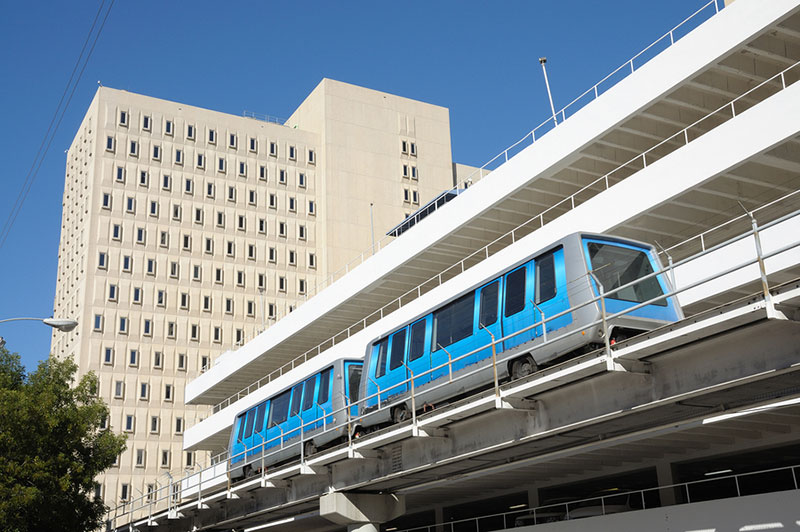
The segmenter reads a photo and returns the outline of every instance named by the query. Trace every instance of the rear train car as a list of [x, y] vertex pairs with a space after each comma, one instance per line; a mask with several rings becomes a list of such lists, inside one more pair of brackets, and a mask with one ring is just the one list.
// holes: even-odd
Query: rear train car
[[[606, 333], [615, 341], [682, 319], [683, 314], [675, 298], [663, 296], [671, 290], [667, 277], [662, 274], [647, 276], [662, 269], [652, 245], [599, 234], [575, 233], [531, 255], [520, 263], [512, 264], [419, 317], [383, 335], [367, 346], [361, 383], [360, 425], [366, 427], [401, 421], [409, 415], [410, 402], [406, 400], [391, 408], [378, 408], [388, 401], [397, 402], [410, 397], [410, 377], [413, 372], [415, 394], [422, 394], [418, 400], [430, 404], [445, 401], [490, 384], [493, 380], [491, 341], [496, 341], [498, 378], [520, 378], [533, 372], [541, 365], [583, 352], [602, 343]], [[602, 317], [600, 301], [590, 302], [600, 293], [590, 270], [603, 285], [607, 315], [624, 311], [648, 301], [654, 301], [608, 322], [608, 332], [598, 323]], [[614, 290], [644, 277], [641, 281], [618, 291]], [[532, 326], [547, 318], [546, 326]]]
[[356, 416], [362, 361], [357, 359], [338, 359], [333, 363], [237, 415], [234, 422], [229, 444], [231, 473], [232, 478], [240, 478], [267, 466], [301, 455], [301, 433], [303, 450], [307, 454], [311, 454], [321, 447], [347, 436], [347, 408], [351, 411], [350, 416]]

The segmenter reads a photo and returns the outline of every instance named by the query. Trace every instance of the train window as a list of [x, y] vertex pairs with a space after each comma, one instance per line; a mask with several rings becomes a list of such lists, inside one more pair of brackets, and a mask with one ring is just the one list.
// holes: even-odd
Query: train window
[[426, 320], [421, 320], [411, 326], [409, 348], [409, 361], [415, 360], [421, 357], [424, 353], [424, 349], [426, 326]]
[[526, 286], [526, 267], [524, 266], [510, 273], [506, 277], [505, 309], [504, 313], [506, 317], [510, 316], [524, 309], [526, 302], [525, 296]]
[[392, 347], [390, 359], [390, 369], [393, 370], [402, 365], [405, 352], [405, 348], [406, 330], [404, 329], [394, 334], [392, 338]]
[[[654, 272], [648, 257], [643, 251], [615, 245], [589, 242], [587, 246], [592, 269], [601, 282], [606, 293]], [[664, 294], [656, 277], [651, 277], [636, 284], [611, 294], [609, 298], [639, 303], [647, 301]], [[667, 301], [663, 299], [651, 304], [662, 306], [667, 306]]]
[[318, 391], [318, 398], [317, 400], [320, 405], [325, 404], [329, 399], [330, 383], [332, 371], [332, 368], [329, 368], [322, 372], [320, 379], [320, 383]]
[[256, 433], [263, 431], [263, 426], [266, 408], [266, 403], [261, 403], [257, 408], [256, 413], [255, 424], [254, 429]]
[[316, 382], [316, 374], [315, 376], [306, 380], [304, 384], [304, 393], [303, 397], [302, 410], [305, 411], [312, 407], [314, 403], [314, 393]]
[[293, 389], [293, 393], [292, 397], [290, 415], [293, 416], [297, 415], [300, 411], [301, 402], [303, 386], [302, 384], [297, 384]]
[[475, 293], [470, 292], [433, 313], [433, 341], [432, 352], [442, 347], [446, 347], [458, 341], [471, 335], [473, 331], [474, 311]]
[[271, 427], [283, 423], [287, 418], [291, 390], [287, 390], [279, 395], [271, 401], [271, 405], [268, 426]]
[[255, 416], [255, 409], [252, 409], [247, 412], [247, 416], [245, 434], [245, 438], [249, 438], [252, 435]]
[[388, 338], [382, 340], [376, 345], [378, 350], [378, 355], [375, 375], [377, 379], [377, 377], [381, 377], [385, 374], [386, 370], [386, 358], [387, 352]]
[[481, 291], [479, 322], [479, 326], [487, 327], [493, 324], [497, 321], [498, 313], [498, 303], [499, 281], [496, 281], [486, 286]]
[[238, 417], [238, 424], [237, 441], [241, 442], [243, 439], [244, 435], [245, 421], [246, 417], [244, 414]]
[[349, 387], [348, 392], [349, 404], [354, 404], [358, 402], [359, 398], [359, 387], [361, 378], [362, 366], [353, 364], [348, 367], [348, 381]]
[[536, 300], [537, 304], [553, 298], [556, 294], [555, 265], [554, 264], [554, 251], [547, 254], [536, 259]]

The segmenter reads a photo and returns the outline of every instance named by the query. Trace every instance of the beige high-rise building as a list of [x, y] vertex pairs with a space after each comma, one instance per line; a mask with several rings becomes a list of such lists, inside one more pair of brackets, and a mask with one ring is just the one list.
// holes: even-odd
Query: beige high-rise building
[[109, 505], [137, 496], [206, 458], [182, 451], [182, 431], [209, 414], [206, 407], [184, 406], [184, 385], [218, 357], [259, 332], [301, 302], [316, 283], [342, 267], [403, 218], [453, 184], [448, 109], [328, 79], [324, 79], [284, 124], [232, 115], [104, 87], [99, 88], [68, 151], [54, 316], [78, 319], [80, 325], [72, 334], [53, 334], [52, 354], [74, 357], [82, 373], [94, 370], [100, 377], [100, 396], [110, 405], [110, 428], [128, 434], [128, 447], [115, 466], [100, 479], [102, 496]]

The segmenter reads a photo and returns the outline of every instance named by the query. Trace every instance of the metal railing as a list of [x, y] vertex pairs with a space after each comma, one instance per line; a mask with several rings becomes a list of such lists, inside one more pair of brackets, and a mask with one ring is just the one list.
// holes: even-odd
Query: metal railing
[[[800, 76], [800, 60], [677, 132], [639, 154], [570, 195], [480, 248], [453, 265], [396, 298], [345, 329], [322, 342], [233, 395], [214, 405], [213, 412], [219, 411], [270, 382], [369, 325], [405, 305], [476, 263], [487, 258], [501, 249], [541, 227], [587, 200], [591, 191], [595, 195], [601, 193], [623, 179], [615, 176], [633, 165], [635, 171], [645, 168], [649, 164], [686, 145], [704, 133], [690, 137], [689, 133], [709, 118], [729, 109], [731, 118], [736, 117], [736, 105], [757, 91], [779, 81], [773, 88], [777, 91], [783, 90], [797, 80], [787, 82], [786, 75], [796, 69]], [[666, 146], [671, 148], [668, 153], [661, 153], [657, 157], [652, 153]], [[704, 239], [702, 234], [687, 240]]]
[[[468, 530], [476, 532], [490, 532], [509, 528], [569, 520], [573, 518], [576, 510], [584, 509], [582, 517], [590, 517], [706, 501], [764, 493], [771, 493], [786, 490], [775, 483], [775, 473], [782, 474], [784, 485], [795, 490], [799, 490], [797, 477], [800, 464], [743, 473], [716, 476], [709, 478], [629, 491], [616, 491], [607, 495], [592, 497], [493, 514], [398, 530], [397, 532], [454, 532], [458, 530]], [[715, 485], [719, 486], [728, 483], [727, 491], [720, 491], [716, 497], [699, 496], [691, 497], [693, 489]], [[742, 485], [747, 481], [756, 479], [760, 476], [768, 476], [772, 485], [766, 489], [755, 489], [743, 490]], [[520, 517], [526, 521], [516, 524]], [[662, 498], [670, 501], [665, 504]]]
[[[535, 355], [537, 351], [568, 337], [607, 323], [655, 302], [669, 298], [723, 276], [755, 264], [759, 266], [765, 304], [769, 307], [771, 301], [765, 263], [767, 259], [800, 246], [800, 238], [765, 255], [759, 243], [760, 232], [800, 215], [798, 210], [759, 227], [753, 217], [750, 230], [734, 238], [621, 286], [607, 290], [596, 280], [600, 295], [590, 297], [587, 301], [550, 316], [502, 338], [494, 338], [487, 344], [457, 357], [448, 356], [448, 361], [421, 373], [411, 375], [405, 380], [361, 399], [355, 404], [346, 403], [342, 408], [326, 412], [312, 421], [301, 422], [287, 433], [283, 432], [235, 455], [224, 454], [213, 457], [211, 466], [188, 474], [176, 482], [171, 475], [168, 484], [114, 508], [108, 513], [108, 520], [112, 523], [117, 519], [139, 512], [140, 520], [146, 515], [152, 516], [155, 504], [167, 500], [166, 512], [177, 511], [177, 506], [191, 500], [195, 493], [198, 506], [202, 504], [204, 476], [208, 477], [206, 489], [220, 489], [220, 479], [224, 479], [229, 491], [233, 485], [232, 471], [241, 467], [231, 463], [239, 456], [246, 460], [248, 454], [260, 453], [261, 481], [267, 482], [267, 467], [274, 462], [269, 457], [297, 446], [296, 454], [302, 467], [307, 463], [309, 457], [305, 455], [305, 444], [326, 431], [346, 429], [346, 447], [353, 453], [353, 427], [361, 421], [351, 418], [350, 409], [354, 406], [360, 408], [377, 401], [377, 411], [389, 409], [411, 402], [414, 408], [410, 422], [411, 436], [420, 434], [420, 420], [415, 408], [424, 396], [454, 381], [468, 378], [478, 372], [490, 369], [494, 372], [493, 391], [497, 406], [500, 406], [501, 392], [497, 374], [503, 374], [504, 365], [524, 351]], [[622, 312], [607, 314], [604, 301], [614, 293], [625, 290], [650, 278], [667, 274], [672, 270], [749, 237], [753, 237], [756, 256], [680, 288], [673, 287], [665, 293], [630, 307]], [[497, 357], [496, 344], [541, 328], [545, 330], [548, 323], [587, 305], [599, 305], [601, 317], [574, 330], [544, 339], [534, 333], [534, 339], [519, 349], [510, 350]], [[450, 371], [451, 378], [442, 383], [430, 386], [423, 390], [415, 390], [414, 381], [444, 370]], [[453, 366], [488, 348], [492, 349], [491, 366], [477, 364], [470, 369]], [[607, 341], [603, 349], [581, 356], [580, 360], [602, 357], [607, 358], [610, 370], [614, 362], [612, 347]], [[588, 278], [592, 275], [592, 271], [568, 282], [573, 283], [585, 283], [585, 290], [591, 290]], [[543, 371], [551, 371], [555, 368], [563, 368], [567, 370], [576, 363], [573, 359]], [[267, 453], [268, 448], [276, 445], [278, 449]], [[774, 315], [774, 309], [767, 308], [768, 315]], [[409, 389], [408, 395], [402, 396], [403, 389]], [[321, 431], [315, 426], [321, 423], [324, 427]], [[373, 410], [362, 416], [375, 415]]]
[[273, 116], [267, 114], [263, 114], [257, 113], [251, 111], [245, 110], [242, 114], [243, 117], [252, 118], [261, 121], [281, 125], [285, 125], [286, 119]]

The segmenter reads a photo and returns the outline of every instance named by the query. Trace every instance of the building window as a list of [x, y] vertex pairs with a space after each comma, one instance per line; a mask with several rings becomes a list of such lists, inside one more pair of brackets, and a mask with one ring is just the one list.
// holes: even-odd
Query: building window
[[102, 208], [110, 210], [112, 205], [112, 198], [111, 194], [107, 193], [103, 193], [102, 200]]
[[270, 247], [268, 251], [268, 258], [269, 262], [276, 262], [277, 255], [276, 250], [276, 248], [272, 247]]
[[254, 301], [250, 300], [248, 300], [246, 306], [246, 313], [248, 317], [254, 317], [255, 313], [255, 305]]
[[158, 217], [158, 203], [156, 200], [152, 200], [150, 203], [149, 215], [153, 217]]
[[166, 191], [170, 191], [171, 189], [171, 179], [169, 175], [165, 174], [164, 176], [163, 174], [162, 185], [162, 189]]
[[236, 190], [234, 186], [229, 186], [228, 189], [228, 193], [227, 197], [228, 201], [235, 202], [236, 200]]
[[257, 195], [255, 190], [249, 190], [248, 193], [248, 203], [254, 207], [257, 203]]
[[225, 226], [225, 217], [224, 212], [218, 211], [217, 210], [216, 223], [217, 227], [224, 228]]
[[130, 494], [129, 484], [125, 483], [121, 483], [120, 497], [120, 501], [124, 502], [128, 501]]
[[109, 284], [108, 296], [108, 300], [111, 301], [117, 301], [117, 285], [113, 284]]
[[114, 359], [114, 349], [110, 347], [106, 347], [103, 351], [103, 363], [106, 365], [113, 365]]
[[247, 164], [244, 162], [239, 162], [239, 171], [238, 175], [244, 177], [248, 176], [247, 175]]
[[113, 152], [115, 144], [115, 140], [113, 136], [107, 136], [106, 143], [106, 151]]
[[176, 335], [176, 326], [175, 322], [168, 322], [167, 325], [167, 335], [166, 333], [167, 338], [171, 339], [175, 339]]
[[186, 455], [186, 467], [193, 467], [194, 463], [193, 458], [194, 457], [193, 452], [187, 450]]
[[415, 156], [417, 155], [417, 151], [416, 144], [413, 142], [411, 142], [409, 146], [409, 149], [410, 155]]
[[408, 188], [404, 188], [403, 191], [403, 201], [406, 202], [410, 202], [410, 192]]
[[173, 205], [172, 215], [172, 219], [175, 221], [181, 221], [181, 206], [177, 204]]
[[216, 325], [213, 329], [213, 341], [216, 343], [221, 343], [222, 341], [222, 332], [221, 327], [217, 326]]
[[213, 199], [215, 195], [215, 187], [213, 183], [214, 182], [208, 182], [207, 185], [207, 189], [206, 196], [209, 198]]
[[235, 255], [235, 244], [232, 240], [227, 242], [226, 251], [226, 255], [230, 257], [234, 257]]
[[305, 294], [306, 290], [306, 281], [303, 279], [299, 279], [298, 284], [298, 293], [301, 294]]
[[418, 174], [417, 167], [415, 166], [411, 166], [411, 178], [416, 180], [417, 178], [418, 180]]
[[205, 241], [205, 253], [214, 255], [213, 254], [213, 239], [211, 238], [206, 238]]
[[296, 201], [294, 197], [289, 197], [288, 202], [288, 210], [291, 212], [296, 212]]
[[298, 225], [298, 239], [301, 240], [305, 240], [306, 238], [306, 226], [301, 224], [302, 225]]
[[402, 167], [402, 177], [406, 178], [409, 177], [409, 167], [407, 164], [403, 164]]
[[260, 291], [266, 288], [266, 278], [265, 274], [261, 273], [259, 273], [257, 277], [257, 285]]
[[226, 169], [226, 162], [225, 158], [219, 156], [218, 161], [218, 172], [220, 172], [225, 173]]
[[236, 134], [231, 133], [230, 135], [229, 133], [229, 147], [232, 148], [236, 148], [237, 146], [237, 138]]
[[279, 172], [279, 183], [282, 184], [286, 184], [287, 180], [287, 174], [285, 169], [280, 169]]
[[177, 165], [183, 165], [183, 152], [180, 148], [175, 150], [174, 163]]
[[185, 292], [180, 293], [180, 309], [185, 310], [189, 310], [189, 294]]
[[148, 383], [140, 383], [140, 390], [139, 399], [142, 400], [147, 400], [149, 397], [149, 387]]
[[132, 297], [132, 302], [135, 304], [141, 304], [142, 300], [142, 289], [139, 287], [135, 287], [133, 288]]
[[119, 320], [119, 327], [118, 332], [121, 334], [127, 334], [128, 330], [128, 321], [127, 317], [120, 317]]
[[129, 366], [134, 367], [138, 366], [138, 351], [135, 349], [131, 349], [129, 352]]
[[191, 251], [191, 235], [185, 234], [183, 236], [182, 249], [185, 251]]
[[306, 177], [305, 173], [299, 173], [298, 176], [298, 187], [303, 188], [307, 187], [306, 186]]
[[238, 215], [237, 220], [237, 229], [242, 231], [246, 231], [246, 216], [244, 215]]
[[197, 154], [196, 167], [200, 169], [204, 169], [205, 167], [205, 155], [203, 154]]
[[114, 398], [119, 399], [123, 399], [124, 397], [124, 381], [117, 380], [119, 381], [115, 381], [114, 396]]
[[259, 168], [259, 179], [262, 180], [266, 181], [267, 179], [267, 170], [266, 166], [262, 165]]
[[153, 145], [152, 156], [153, 160], [160, 161], [161, 157], [161, 147], [158, 145]]
[[166, 295], [166, 291], [162, 289], [158, 289], [156, 293], [156, 302], [157, 306], [163, 307], [166, 306], [166, 301], [167, 297]]
[[314, 150], [308, 150], [308, 163], [310, 164], [314, 164], [316, 163], [315, 152]]
[[193, 194], [193, 189], [194, 191], [193, 184], [193, 179], [189, 178], [185, 178], [185, 185], [184, 189], [185, 193], [190, 195]]
[[412, 203], [417, 204], [419, 203], [419, 199], [418, 192], [417, 190], [412, 190]]
[[128, 273], [132, 272], [132, 257], [127, 255], [124, 255], [122, 261], [122, 271]]
[[245, 275], [244, 271], [239, 270], [238, 272], [237, 270], [237, 283], [236, 281], [237, 286], [244, 287], [245, 285]]
[[174, 130], [174, 126], [173, 121], [169, 120], [166, 120], [165, 123], [164, 130], [166, 135], [173, 135]]
[[122, 236], [122, 226], [119, 224], [113, 224], [112, 227], [112, 239], [115, 240], [121, 240]]
[[191, 324], [190, 329], [190, 339], [194, 341], [198, 341], [199, 339], [199, 325], [195, 324]]
[[223, 284], [224, 281], [223, 270], [222, 268], [216, 268], [215, 271], [215, 283], [219, 284]]
[[135, 198], [131, 197], [126, 198], [126, 212], [128, 213], [135, 214]]
[[155, 259], [149, 258], [148, 260], [147, 258], [146, 268], [146, 272], [148, 275], [155, 276], [156, 272], [156, 263]]
[[174, 261], [173, 261], [171, 262], [170, 263], [170, 277], [173, 278], [179, 278], [179, 263]]
[[316, 211], [315, 210], [315, 202], [312, 200], [311, 199], [308, 203], [308, 214], [311, 215], [315, 215]]
[[133, 432], [135, 428], [135, 417], [132, 415], [126, 415], [125, 428], [124, 430], [127, 432]]
[[189, 140], [195, 140], [195, 129], [194, 125], [188, 124], [187, 125], [186, 134], [186, 138]]
[[401, 153], [406, 154], [408, 154], [408, 141], [404, 140], [401, 140]]
[[159, 243], [160, 247], [168, 248], [169, 244], [169, 235], [168, 231], [162, 231], [160, 232], [160, 236]]
[[277, 143], [273, 142], [269, 142], [269, 155], [274, 157], [277, 156]]
[[167, 401], [172, 401], [173, 399], [173, 386], [170, 384], [166, 384], [164, 390], [164, 400]]
[[119, 125], [122, 126], [127, 126], [128, 124], [128, 112], [126, 111], [120, 110], [119, 115]]
[[226, 298], [225, 301], [225, 313], [228, 314], [233, 314], [234, 304], [234, 302], [232, 298]]
[[210, 366], [210, 361], [209, 357], [204, 355], [205, 356], [201, 356], [200, 363], [200, 368], [201, 372], [205, 372]]
[[250, 139], [249, 137], [249, 151], [253, 152], [257, 152], [257, 141], [256, 139], [251, 137]]
[[139, 149], [138, 142], [134, 140], [131, 140], [129, 144], [129, 155], [134, 156], [138, 156], [138, 151]]
[[309, 253], [308, 258], [308, 267], [314, 269], [312, 268], [316, 268], [316, 258], [314, 253]]
[[216, 131], [213, 129], [209, 129], [208, 132], [208, 141], [211, 145], [216, 143]]
[[183, 418], [179, 417], [175, 417], [175, 433], [178, 434], [182, 434], [183, 432]]
[[140, 227], [141, 228], [137, 228], [136, 237], [136, 243], [139, 244], [144, 245], [146, 241], [146, 233], [145, 229]]
[[143, 322], [143, 335], [146, 336], [152, 336], [152, 320], [148, 319], [144, 319]]
[[238, 345], [242, 345], [244, 341], [244, 333], [243, 329], [237, 328], [235, 331], [236, 344]]
[[296, 265], [296, 254], [294, 250], [289, 250], [288, 253], [288, 264], [293, 266]]
[[286, 291], [286, 278], [282, 276], [279, 276], [278, 281], [278, 289], [281, 293]]
[[160, 419], [158, 416], [151, 416], [150, 427], [150, 433], [153, 434], [158, 434], [159, 431]]
[[286, 237], [287, 235], [287, 227], [285, 222], [279, 222], [278, 225], [278, 235], [281, 237]]
[[274, 303], [269, 303], [267, 309], [268, 317], [271, 318], [275, 318], [276, 314], [276, 310], [275, 305]]
[[212, 309], [212, 303], [213, 301], [211, 296], [205, 295], [203, 298], [203, 311], [210, 312]]
[[98, 268], [101, 269], [107, 269], [107, 267], [108, 257], [106, 252], [99, 252], [98, 259]]
[[170, 451], [166, 450], [162, 450], [161, 457], [161, 467], [168, 468], [170, 467]]
[[258, 232], [261, 234], [266, 234], [267, 230], [267, 224], [266, 219], [262, 218], [259, 218], [258, 223]]
[[177, 364], [177, 368], [180, 370], [186, 370], [186, 355], [182, 353], [178, 353]]
[[142, 468], [145, 466], [145, 450], [143, 449], [136, 449], [136, 452], [135, 467]]
[[142, 130], [146, 131], [150, 131], [151, 129], [151, 124], [152, 120], [150, 116], [146, 115], [142, 115]]
[[256, 246], [253, 244], [249, 244], [248, 247], [248, 259], [253, 260], [257, 259], [256, 258]]
[[195, 281], [201, 281], [201, 277], [202, 269], [200, 265], [193, 265], [192, 270], [192, 280]]
[[277, 195], [273, 193], [270, 193], [269, 196], [269, 204], [268, 204], [270, 208], [275, 209], [277, 208]]
[[123, 167], [119, 166], [116, 169], [115, 180], [120, 183], [124, 183], [125, 181], [125, 170]]
[[296, 160], [296, 150], [294, 146], [289, 146], [288, 149], [288, 158], [291, 160]]

